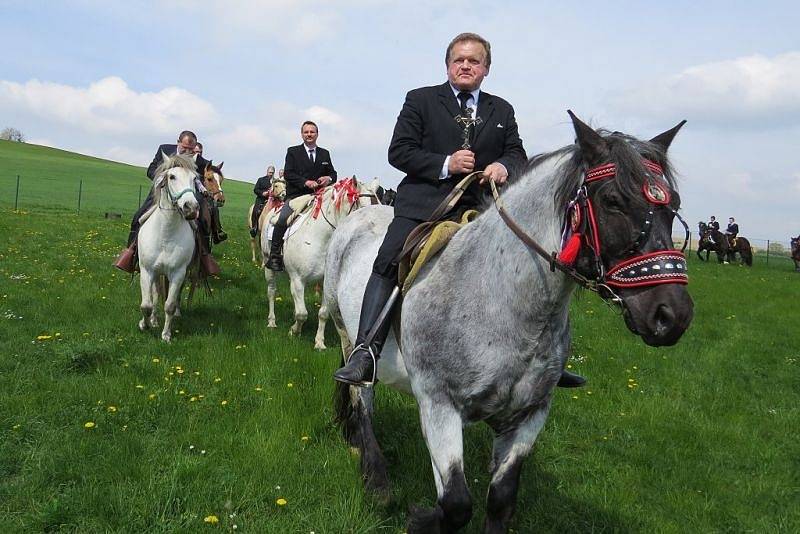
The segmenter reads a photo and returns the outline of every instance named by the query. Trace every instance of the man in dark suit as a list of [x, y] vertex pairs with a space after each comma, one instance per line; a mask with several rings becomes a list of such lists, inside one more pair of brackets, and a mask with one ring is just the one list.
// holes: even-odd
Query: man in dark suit
[[[198, 176], [201, 176], [208, 162], [194, 151], [197, 144], [197, 136], [192, 132], [187, 130], [180, 133], [177, 144], [163, 144], [159, 146], [153, 160], [148, 167], [146, 173], [150, 181], [154, 180], [156, 170], [163, 161], [163, 155], [171, 156], [177, 154], [184, 154], [190, 157], [195, 156], [195, 162]], [[125, 272], [133, 273], [135, 268], [136, 242], [140, 225], [139, 218], [154, 205], [153, 190], [151, 189], [143, 204], [136, 212], [131, 223], [127, 247], [120, 255], [114, 265]], [[204, 250], [201, 250], [201, 262], [206, 272], [210, 274], [219, 274], [220, 270], [214, 259], [211, 255], [208, 240], [209, 229], [201, 227], [202, 239]], [[199, 203], [204, 202], [204, 197], [198, 192], [196, 196]]]
[[[491, 60], [491, 45], [477, 34], [464, 33], [455, 37], [448, 46], [445, 57], [448, 81], [440, 86], [426, 87], [409, 92], [398, 118], [388, 152], [389, 163], [407, 174], [397, 189], [394, 211], [395, 216], [388, 229], [373, 265], [372, 273], [365, 289], [355, 347], [346, 364], [333, 375], [337, 381], [358, 386], [369, 386], [375, 381], [377, 360], [391, 325], [389, 320], [376, 324], [397, 283], [398, 256], [409, 234], [416, 226], [425, 221], [465, 175], [482, 169], [481, 181], [471, 184], [454, 209], [479, 208], [484, 192], [479, 186], [491, 180], [500, 185], [526, 158], [512, 106], [503, 99], [480, 90], [481, 83], [489, 71]], [[565, 372], [559, 386], [578, 386], [585, 382], [582, 377]], [[367, 347], [365, 337], [376, 326], [376, 334]], [[477, 121], [470, 130], [465, 130], [465, 118]]]
[[275, 167], [271, 165], [267, 168], [266, 175], [257, 179], [254, 188], [254, 193], [256, 197], [254, 204], [251, 220], [251, 224], [250, 233], [251, 237], [255, 237], [258, 230], [258, 221], [262, 211], [268, 200], [271, 187], [272, 178], [274, 177]]
[[288, 148], [284, 168], [287, 185], [286, 200], [273, 230], [270, 254], [265, 267], [274, 271], [283, 271], [283, 261], [282, 252], [283, 240], [287, 227], [287, 220], [291, 213], [289, 201], [300, 196], [311, 193], [336, 181], [337, 174], [332, 163], [329, 151], [316, 145], [318, 134], [318, 127], [313, 121], [305, 121], [301, 127], [302, 144]]
[[[375, 379], [375, 366], [390, 326], [389, 320], [378, 326], [378, 333], [369, 346], [365, 346], [365, 340], [397, 284], [398, 256], [409, 234], [415, 227], [429, 218], [435, 209], [465, 175], [477, 170], [483, 170], [480, 185], [492, 179], [498, 184], [504, 183], [512, 171], [526, 159], [512, 106], [503, 99], [480, 90], [481, 83], [489, 71], [491, 60], [491, 45], [477, 34], [463, 33], [454, 38], [447, 48], [445, 58], [448, 81], [441, 85], [416, 89], [409, 92], [397, 120], [388, 152], [389, 163], [407, 174], [398, 187], [394, 207], [394, 216], [373, 265], [372, 274], [365, 289], [355, 347], [346, 365], [335, 373], [334, 378], [338, 381], [353, 385], [369, 386]], [[456, 210], [478, 207], [484, 193], [475, 181], [458, 202]], [[465, 130], [463, 118], [477, 120], [470, 130]]]

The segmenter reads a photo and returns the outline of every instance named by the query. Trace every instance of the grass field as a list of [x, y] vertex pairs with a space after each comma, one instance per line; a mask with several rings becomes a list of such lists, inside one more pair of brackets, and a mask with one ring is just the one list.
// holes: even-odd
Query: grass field
[[[361, 488], [357, 463], [331, 422], [332, 373], [339, 363], [337, 350], [313, 351], [313, 320], [299, 339], [286, 337], [292, 311], [285, 282], [278, 308], [279, 330], [267, 330], [263, 274], [249, 262], [248, 240], [243, 223], [249, 185], [230, 183], [223, 218], [231, 239], [216, 249], [224, 274], [212, 283], [213, 297], [200, 297], [178, 322], [173, 344], [137, 330], [139, 286], [109, 267], [127, 235], [129, 192], [146, 183], [141, 169], [41, 148], [0, 142], [0, 169], [30, 177], [28, 187], [42, 196], [19, 211], [0, 206], [0, 503], [3, 531], [147, 532], [200, 532], [218, 529], [254, 532], [402, 532], [408, 506], [435, 502], [434, 483], [413, 400], [379, 386], [376, 429], [389, 462], [393, 491], [389, 505], [369, 499]], [[519, 505], [513, 528], [517, 532], [796, 532], [800, 530], [800, 446], [796, 437], [800, 416], [799, 277], [787, 262], [758, 263], [751, 269], [690, 261], [691, 292], [695, 301], [696, 320], [676, 348], [650, 349], [628, 333], [621, 319], [592, 295], [580, 295], [573, 304], [574, 369], [590, 378], [589, 388], [557, 391], [552, 413], [523, 471]], [[466, 430], [466, 470], [477, 508], [468, 532], [480, 531], [492, 435], [480, 425]], [[78, 174], [85, 186], [106, 192], [106, 199], [77, 213], [49, 199], [67, 196]], [[126, 213], [122, 220], [105, 220], [101, 214], [108, 210]], [[336, 346], [332, 327], [326, 341]], [[59, 179], [38, 183], [34, 176]], [[319, 297], [310, 292], [310, 310]]]

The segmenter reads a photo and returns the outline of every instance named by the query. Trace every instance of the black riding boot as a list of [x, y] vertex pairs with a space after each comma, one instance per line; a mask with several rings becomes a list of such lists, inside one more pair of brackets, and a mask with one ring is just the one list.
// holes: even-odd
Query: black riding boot
[[355, 346], [345, 366], [334, 372], [334, 380], [352, 385], [370, 387], [374, 382], [377, 375], [376, 364], [392, 323], [392, 314], [388, 313], [380, 325], [370, 345], [365, 346], [365, 340], [378, 319], [381, 312], [391, 295], [397, 284], [395, 280], [385, 278], [373, 273], [370, 277], [366, 287], [361, 309], [358, 333], [355, 342]]
[[284, 237], [287, 229], [287, 225], [278, 223], [274, 227], [271, 242], [270, 254], [265, 266], [272, 271], [284, 271], [284, 266], [282, 252]]
[[557, 384], [558, 387], [567, 388], [572, 388], [581, 387], [585, 385], [586, 379], [578, 374], [572, 373], [564, 369], [560, 378]]

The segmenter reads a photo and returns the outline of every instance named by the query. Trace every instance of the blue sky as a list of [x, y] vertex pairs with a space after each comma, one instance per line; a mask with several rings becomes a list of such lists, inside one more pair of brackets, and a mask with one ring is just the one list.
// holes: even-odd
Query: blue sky
[[377, 176], [391, 187], [402, 175], [386, 163], [386, 151], [395, 119], [408, 89], [444, 82], [444, 47], [460, 31], [478, 31], [493, 43], [493, 64], [482, 88], [513, 103], [528, 155], [570, 144], [573, 136], [565, 110], [570, 109], [594, 125], [650, 138], [685, 118], [689, 121], [673, 145], [671, 155], [679, 174], [684, 214], [694, 227], [700, 219], [736, 217], [745, 236], [786, 240], [800, 231], [800, 157], [795, 157], [800, 131], [800, 9], [795, 2], [602, 2], [503, 2], [342, 0], [315, 4], [281, 0], [262, 1], [54, 2], [0, 0], [0, 31], [6, 46], [0, 61], [0, 127], [13, 126], [23, 131], [30, 141], [140, 165], [147, 164], [159, 143], [172, 142], [182, 128], [194, 129], [206, 146], [206, 155], [224, 161], [228, 175], [253, 182], [271, 162], [281, 167], [287, 146], [299, 143], [299, 124], [308, 117], [320, 123], [320, 144], [330, 149], [340, 175]]

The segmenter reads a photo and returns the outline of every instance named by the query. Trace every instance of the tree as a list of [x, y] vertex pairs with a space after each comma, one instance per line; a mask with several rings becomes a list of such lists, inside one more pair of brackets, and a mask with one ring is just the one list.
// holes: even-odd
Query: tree
[[23, 143], [25, 142], [25, 138], [23, 133], [19, 130], [15, 128], [11, 127], [5, 127], [0, 134], [0, 139], [5, 140]]

